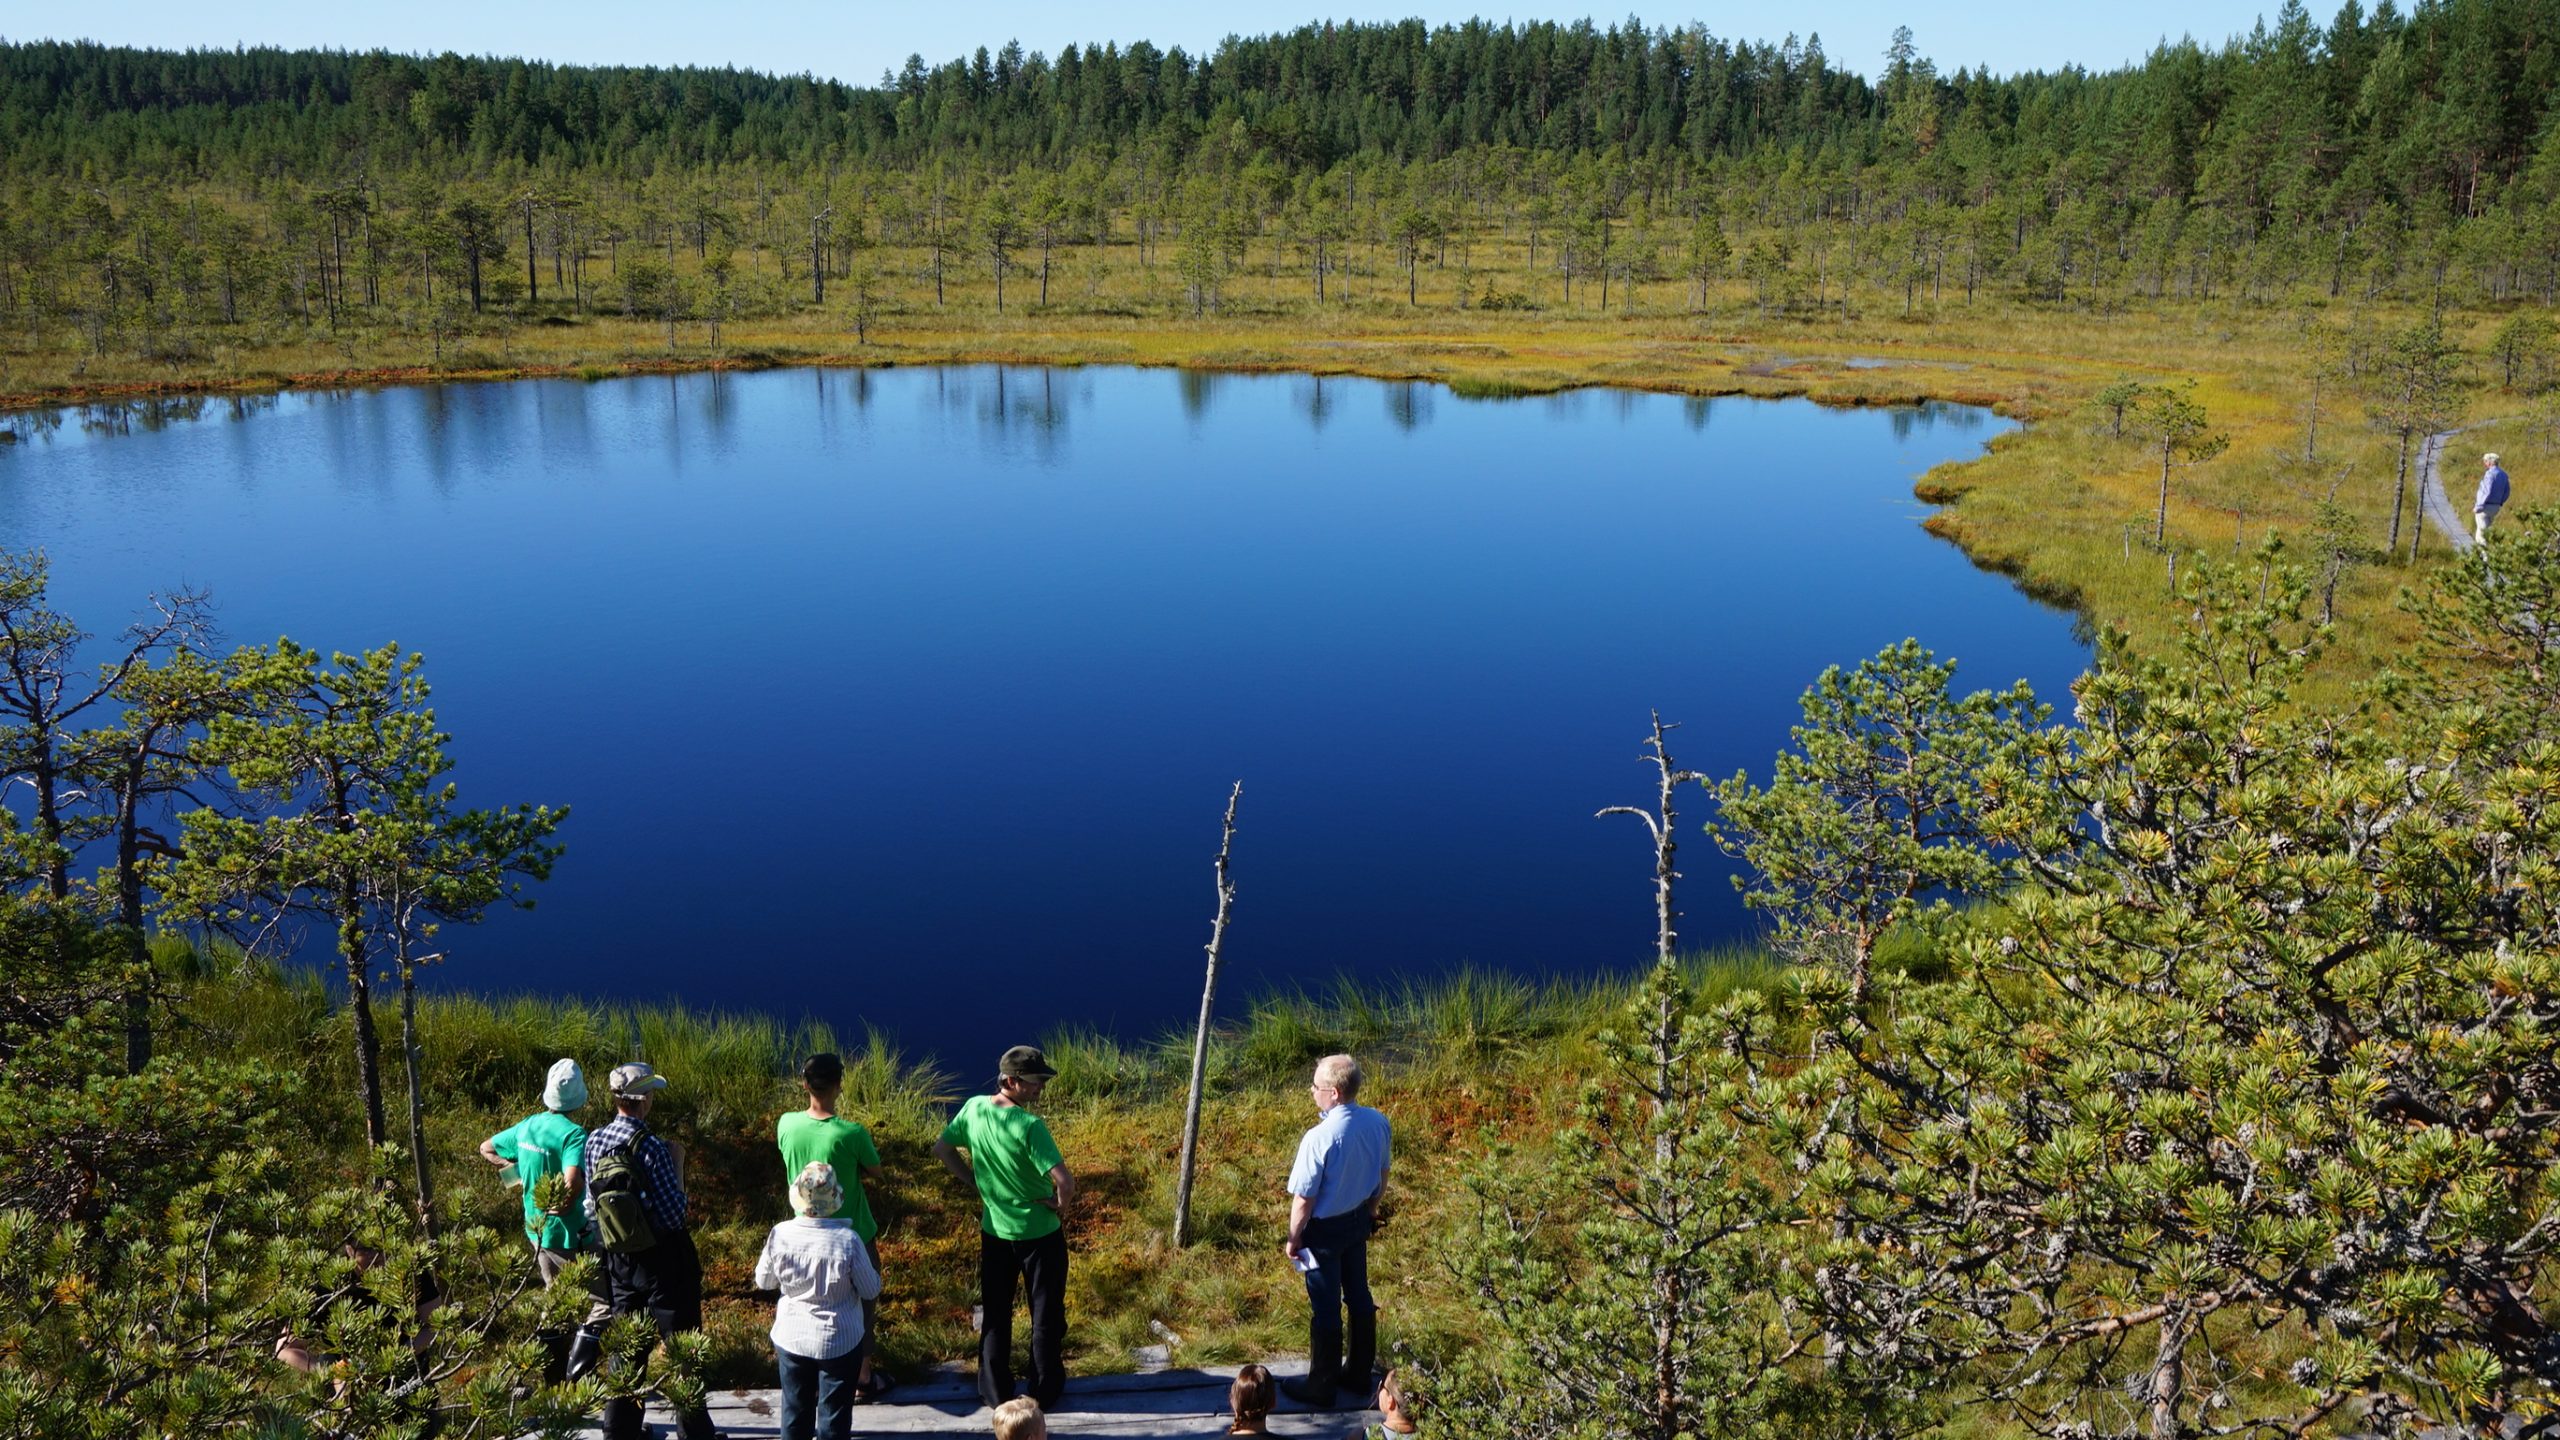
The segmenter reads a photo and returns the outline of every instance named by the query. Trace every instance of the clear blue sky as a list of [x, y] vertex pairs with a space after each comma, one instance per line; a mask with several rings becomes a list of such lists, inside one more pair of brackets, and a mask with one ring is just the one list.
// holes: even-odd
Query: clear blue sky
[[[1011, 39], [1052, 54], [1070, 43], [1145, 39], [1199, 53], [1212, 50], [1224, 36], [1292, 29], [1313, 19], [1571, 19], [1589, 15], [1604, 24], [1625, 19], [1629, 7], [1592, 10], [1587, 0], [1371, 3], [1342, 0], [1092, 0], [1070, 5], [1013, 0], [943, 3], [891, 0], [627, 0], [606, 4], [551, 0], [434, 0], [424, 4], [317, 1], [100, 0], [89, 4], [14, 0], [0, 7], [0, 39], [87, 38], [110, 43], [185, 48], [243, 44], [515, 55], [574, 63], [707, 64], [833, 77], [867, 85], [915, 51], [933, 63]], [[2164, 0], [2151, 4], [2093, 6], [2037, 0], [1918, 5], [1901, 0], [1802, 0], [1779, 6], [1689, 1], [1698, 8], [1637, 10], [1649, 27], [1697, 22], [1727, 38], [1781, 40], [1788, 31], [1819, 34], [1833, 63], [1872, 74], [1896, 24], [1912, 26], [1919, 50], [1945, 70], [1987, 64], [2000, 73], [2077, 64], [2102, 70], [2137, 59], [2161, 39], [2188, 35], [2215, 45], [2246, 31], [2281, 0]], [[2324, 24], [2335, 5], [2313, 10]]]

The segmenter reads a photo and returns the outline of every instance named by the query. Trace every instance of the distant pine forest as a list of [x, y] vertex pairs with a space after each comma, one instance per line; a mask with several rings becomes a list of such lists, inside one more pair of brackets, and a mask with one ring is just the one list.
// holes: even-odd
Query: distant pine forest
[[1982, 296], [2103, 308], [2145, 300], [2374, 298], [2490, 305], [2560, 293], [2560, 0], [2444, 0], [2407, 11], [2349, 2], [2324, 24], [2292, 2], [2227, 44], [2164, 43], [2137, 67], [2007, 75], [1937, 68], [1908, 30], [1875, 39], [1875, 81], [1834, 63], [1819, 40], [1731, 41], [1695, 24], [1331, 24], [1228, 42], [1200, 57], [1140, 42], [1027, 53], [1014, 43], [931, 66], [916, 58], [872, 87], [727, 69], [579, 67], [509, 59], [261, 49], [169, 52], [50, 42], [0, 44], [0, 314], [25, 348], [197, 356], [202, 336], [389, 327], [440, 337], [491, 314], [622, 313], [676, 321], [959, 303], [1211, 312], [1257, 295], [1261, 303], [1661, 309], [1729, 304], [1804, 316], [1965, 304]]

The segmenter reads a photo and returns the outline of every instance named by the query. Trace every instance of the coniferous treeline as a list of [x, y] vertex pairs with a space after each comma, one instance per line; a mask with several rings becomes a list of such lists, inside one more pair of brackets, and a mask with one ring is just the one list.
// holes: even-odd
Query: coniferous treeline
[[2069, 190], [2348, 217], [2381, 200], [2475, 212], [2531, 165], [2560, 91], [2560, 0], [2430, 0], [2410, 12], [2348, 0], [2326, 26], [2289, 0], [2275, 17], [2226, 47], [2179, 40], [2128, 70], [1942, 74], [1899, 34], [1876, 84], [1829, 64], [1820, 41], [1733, 41], [1692, 26], [1330, 24], [1224, 43], [1209, 57], [1139, 42], [1066, 47], [1055, 58], [1011, 44], [928, 68], [918, 56], [873, 87], [725, 69], [585, 67], [503, 59], [264, 49], [164, 52], [51, 41], [0, 46], [0, 152], [9, 171], [131, 178], [265, 173], [315, 180], [424, 167], [600, 169], [625, 175], [670, 167], [911, 162], [961, 152], [999, 164], [1057, 164], [1083, 153], [1150, 146], [1177, 160], [1203, 147], [1292, 168], [1323, 168], [1356, 156], [1428, 161], [1480, 146], [1698, 162], [1780, 146], [1828, 168], [1918, 165], [1924, 189], [1950, 196], [1982, 192], [2022, 166]]
[[930, 69], [917, 59], [873, 88], [728, 70], [595, 68], [485, 59], [267, 50], [156, 52], [62, 43], [0, 45], [0, 317], [23, 353], [195, 363], [219, 346], [398, 330], [443, 352], [489, 317], [622, 316], [706, 324], [819, 310], [862, 337], [873, 314], [954, 303], [1037, 303], [1111, 314], [1361, 304], [1708, 310], [1735, 303], [1807, 318], [2008, 298], [2108, 309], [2133, 300], [2414, 297], [2438, 305], [2560, 299], [2560, 0], [2432, 0], [2410, 12], [2348, 0], [2326, 25], [2289, 0], [2271, 20], [2219, 48], [2181, 40], [2118, 72], [1942, 73], [1898, 30], [1874, 82], [1830, 65], [1818, 42], [1746, 43], [1644, 25], [1330, 25], [1226, 43], [1205, 59], [1137, 42], [1026, 55], [1014, 44]]

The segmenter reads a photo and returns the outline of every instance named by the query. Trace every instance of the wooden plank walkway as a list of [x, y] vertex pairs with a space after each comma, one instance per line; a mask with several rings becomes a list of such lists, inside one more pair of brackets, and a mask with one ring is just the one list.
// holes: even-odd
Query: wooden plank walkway
[[[2432, 523], [2458, 553], [2473, 548], [2470, 502], [2473, 489], [2465, 489], [2458, 505], [2448, 492], [2441, 469], [2448, 442], [2454, 437], [2489, 422], [2477, 423], [2429, 435], [2423, 443], [2419, 457], [2421, 509], [2427, 522]], [[2478, 478], [2472, 477], [2474, 490]]]
[[[1237, 1367], [1201, 1367], [1069, 1379], [1064, 1405], [1049, 1420], [1053, 1435], [1101, 1437], [1213, 1437], [1227, 1433], [1227, 1394]], [[855, 1437], [922, 1435], [991, 1435], [989, 1413], [979, 1405], [970, 1373], [956, 1368], [909, 1379], [882, 1401], [857, 1408], [852, 1426]], [[712, 1420], [730, 1440], [775, 1440], [779, 1435], [779, 1409], [775, 1390], [715, 1391], [711, 1407]], [[1312, 1413], [1284, 1398], [1269, 1421], [1272, 1435], [1346, 1440], [1380, 1419], [1376, 1411], [1351, 1408]], [[662, 1407], [651, 1406], [647, 1417], [654, 1436], [673, 1436], [673, 1418]], [[1285, 1379], [1304, 1372], [1304, 1360], [1272, 1364], [1274, 1375]]]

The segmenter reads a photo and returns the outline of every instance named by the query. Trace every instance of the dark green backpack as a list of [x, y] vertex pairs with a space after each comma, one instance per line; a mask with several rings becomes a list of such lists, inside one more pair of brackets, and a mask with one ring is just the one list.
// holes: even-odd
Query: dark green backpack
[[639, 1160], [638, 1149], [651, 1135], [641, 1127], [630, 1144], [607, 1152], [595, 1162], [586, 1184], [593, 1198], [598, 1244], [605, 1250], [621, 1254], [653, 1249], [658, 1240], [642, 1196], [646, 1193], [646, 1168]]

